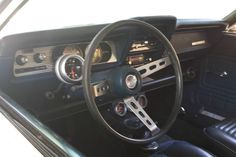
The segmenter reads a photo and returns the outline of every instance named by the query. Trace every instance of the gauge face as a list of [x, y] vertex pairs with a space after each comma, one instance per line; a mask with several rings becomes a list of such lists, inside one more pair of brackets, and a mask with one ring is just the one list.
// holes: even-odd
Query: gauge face
[[82, 57], [83, 57], [83, 54], [79, 46], [77, 45], [72, 45], [66, 46], [62, 45], [64, 46], [58, 46], [54, 48], [52, 56], [53, 61], [56, 62], [58, 58], [64, 55], [78, 55]]
[[64, 55], [78, 55], [82, 57], [83, 57], [83, 56], [82, 52], [79, 47], [75, 45], [73, 45], [65, 47], [64, 51], [63, 52]]
[[93, 56], [92, 61], [93, 64], [103, 63], [108, 62], [111, 58], [112, 54], [112, 50], [110, 45], [104, 42], [105, 43], [101, 43], [97, 49], [96, 47], [96, 49]]
[[80, 60], [76, 58], [69, 58], [65, 63], [65, 71], [67, 76], [72, 80], [77, 80], [81, 77], [82, 73], [82, 65]]
[[112, 54], [112, 50], [110, 45], [106, 43], [101, 43], [100, 46], [102, 50], [102, 58], [100, 62], [108, 62], [111, 58]]
[[96, 49], [93, 56], [92, 61], [92, 63], [97, 63], [101, 62], [101, 61], [103, 57], [103, 52], [101, 48], [100, 47]]

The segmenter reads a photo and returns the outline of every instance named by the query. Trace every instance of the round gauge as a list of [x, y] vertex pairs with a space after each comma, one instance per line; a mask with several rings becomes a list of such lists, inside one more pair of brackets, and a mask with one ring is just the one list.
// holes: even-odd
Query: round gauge
[[103, 52], [101, 48], [100, 47], [95, 50], [92, 60], [92, 63], [100, 63], [103, 57]]
[[142, 108], [143, 108], [147, 107], [148, 103], [147, 99], [145, 95], [141, 95], [139, 96], [138, 96], [137, 100]]
[[64, 55], [78, 55], [82, 57], [83, 57], [83, 54], [81, 50], [78, 45], [71, 45], [67, 46], [63, 45], [62, 46], [58, 46], [53, 49], [52, 58], [55, 63], [58, 59], [60, 57]]
[[109, 61], [112, 55], [112, 52], [111, 47], [108, 43], [104, 42], [105, 43], [101, 43], [97, 49], [95, 51], [92, 59], [92, 63], [96, 64], [100, 63], [104, 63]]
[[100, 62], [108, 62], [111, 58], [112, 54], [112, 50], [110, 45], [109, 44], [105, 42], [106, 43], [101, 43], [100, 46], [102, 50], [103, 53], [101, 54], [103, 55], [102, 58]]
[[115, 113], [120, 116], [125, 116], [125, 115], [127, 112], [127, 108], [125, 104], [126, 103], [120, 102], [119, 102], [115, 105], [114, 109]]
[[58, 78], [63, 82], [71, 84], [71, 83], [75, 83], [81, 80], [82, 78], [82, 68], [84, 60], [81, 56], [75, 55], [62, 55], [56, 62], [55, 67], [55, 71]]
[[70, 45], [70, 46], [65, 47], [63, 53], [65, 55], [78, 55], [82, 57], [83, 57], [83, 56], [82, 52], [78, 46], [74, 45]]

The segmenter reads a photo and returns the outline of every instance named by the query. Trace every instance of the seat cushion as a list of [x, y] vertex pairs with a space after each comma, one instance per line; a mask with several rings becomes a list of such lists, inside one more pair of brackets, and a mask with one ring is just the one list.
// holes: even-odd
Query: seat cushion
[[183, 141], [180, 141], [173, 140], [160, 144], [160, 148], [159, 151], [151, 155], [151, 157], [214, 157], [213, 155], [202, 149], [187, 142]]
[[214, 144], [218, 145], [220, 149], [225, 152], [229, 155], [232, 156], [236, 156], [236, 119], [232, 119], [230, 120], [226, 120], [222, 122], [207, 128], [204, 131], [208, 138], [209, 136], [210, 140], [214, 142]]

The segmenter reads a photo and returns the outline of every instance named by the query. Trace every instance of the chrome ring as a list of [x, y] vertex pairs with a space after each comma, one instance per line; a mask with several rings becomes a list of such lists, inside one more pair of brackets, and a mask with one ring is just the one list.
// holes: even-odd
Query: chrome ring
[[68, 59], [74, 58], [79, 60], [81, 64], [82, 67], [84, 63], [84, 60], [81, 56], [77, 55], [63, 55], [57, 59], [55, 66], [55, 72], [58, 78], [63, 82], [68, 84], [72, 84], [82, 80], [82, 73], [81, 76], [77, 79], [72, 79], [69, 77], [68, 76], [65, 70], [65, 66], [67, 61], [68, 61]]
[[146, 108], [148, 104], [148, 101], [146, 96], [142, 94], [143, 95], [139, 95], [137, 98], [138, 103], [140, 98], [141, 100], [143, 97], [144, 101], [144, 105], [139, 104], [143, 107], [141, 108]]
[[[125, 103], [120, 101], [121, 102], [116, 103], [114, 107], [114, 111], [117, 115], [122, 117], [126, 115], [127, 111], [127, 108]], [[123, 105], [124, 108], [124, 112], [122, 113], [121, 114], [118, 110], [119, 105]]]

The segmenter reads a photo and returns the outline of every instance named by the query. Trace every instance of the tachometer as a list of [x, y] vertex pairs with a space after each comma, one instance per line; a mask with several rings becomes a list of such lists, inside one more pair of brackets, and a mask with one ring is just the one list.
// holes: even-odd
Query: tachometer
[[72, 55], [74, 54], [68, 55], [65, 54], [58, 58], [58, 59], [56, 62], [55, 67], [55, 71], [58, 78], [63, 82], [71, 84], [76, 83], [77, 83], [82, 80], [82, 68], [84, 60], [81, 56], [77, 55]]
[[82, 69], [81, 61], [78, 59], [74, 57], [72, 57], [68, 59], [65, 63], [65, 71], [67, 76], [72, 80], [77, 80], [81, 77]]

